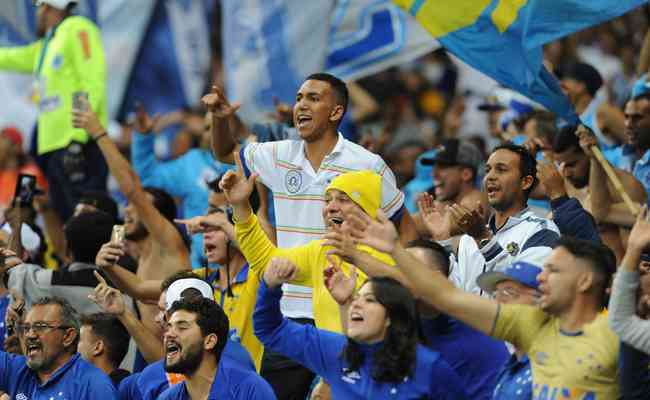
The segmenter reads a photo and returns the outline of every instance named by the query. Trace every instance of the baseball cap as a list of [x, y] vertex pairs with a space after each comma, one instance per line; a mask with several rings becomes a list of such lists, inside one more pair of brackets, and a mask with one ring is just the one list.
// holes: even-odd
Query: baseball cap
[[4, 127], [0, 132], [0, 136], [9, 140], [18, 148], [22, 148], [23, 142], [23, 138], [21, 133], [16, 127], [12, 126]]
[[61, 10], [65, 10], [69, 5], [76, 5], [78, 1], [72, 0], [34, 0], [34, 5], [36, 6], [40, 6], [44, 4], [47, 4], [51, 6]]
[[594, 96], [604, 83], [601, 75], [594, 67], [589, 64], [578, 62], [575, 63], [569, 64], [560, 70], [558, 74], [561, 79], [572, 79], [584, 83], [591, 95]]
[[539, 284], [536, 277], [543, 271], [540, 267], [526, 262], [520, 261], [514, 263], [506, 268], [503, 272], [499, 271], [493, 271], [485, 272], [478, 276], [477, 281], [478, 286], [484, 291], [490, 293], [494, 292], [498, 283], [505, 281], [514, 281], [537, 290], [539, 286]]
[[169, 310], [175, 301], [181, 300], [183, 292], [188, 289], [194, 289], [199, 291], [202, 297], [212, 300], [214, 300], [213, 288], [205, 281], [197, 278], [186, 278], [184, 279], [180, 279], [172, 283], [167, 290], [165, 297], [165, 309]]
[[381, 205], [381, 177], [373, 171], [367, 170], [350, 172], [339, 175], [333, 179], [326, 189], [326, 192], [333, 189], [339, 190], [349, 196], [351, 200], [361, 207], [371, 218], [376, 218], [377, 212]]
[[631, 98], [634, 98], [641, 95], [648, 93], [650, 93], [650, 82], [648, 82], [647, 78], [648, 78], [647, 74], [643, 74], [633, 85], [632, 89]]
[[468, 141], [456, 139], [447, 139], [438, 148], [439, 151], [433, 157], [421, 159], [422, 165], [434, 165], [438, 164], [449, 165], [461, 165], [469, 167], [477, 171], [481, 165], [483, 161], [480, 151], [475, 145]]

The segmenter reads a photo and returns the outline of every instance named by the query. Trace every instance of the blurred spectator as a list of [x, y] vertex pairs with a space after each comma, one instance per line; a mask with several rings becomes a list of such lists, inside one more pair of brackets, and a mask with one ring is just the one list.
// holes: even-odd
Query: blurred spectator
[[107, 171], [106, 165], [96, 145], [83, 130], [75, 129], [71, 126], [70, 113], [72, 109], [81, 107], [80, 99], [87, 99], [86, 107], [91, 107], [105, 124], [107, 120], [106, 76], [103, 47], [98, 27], [86, 17], [71, 15], [77, 2], [68, 0], [39, 0], [34, 2], [37, 16], [36, 26], [37, 34], [42, 39], [26, 46], [0, 49], [0, 68], [25, 73], [33, 73], [36, 81], [33, 96], [39, 110], [36, 153], [40, 156], [38, 161], [50, 184], [50, 195], [54, 208], [63, 221], [68, 219], [83, 190], [92, 189], [102, 190], [106, 187]]
[[23, 151], [23, 138], [21, 133], [14, 127], [5, 127], [0, 132], [0, 211], [10, 207], [15, 194], [17, 178], [19, 174], [28, 174], [37, 176], [37, 187], [41, 190], [45, 191], [48, 187], [46, 179], [40, 169]]

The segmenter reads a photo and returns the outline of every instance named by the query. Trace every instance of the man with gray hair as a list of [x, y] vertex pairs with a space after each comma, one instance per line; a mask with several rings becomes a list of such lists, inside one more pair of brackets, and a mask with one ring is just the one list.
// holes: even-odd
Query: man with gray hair
[[17, 329], [22, 341], [25, 357], [0, 352], [0, 391], [5, 392], [11, 399], [27, 399], [34, 400], [55, 398], [60, 399], [117, 399], [117, 394], [109, 378], [100, 370], [82, 359], [77, 352], [77, 346], [79, 339], [79, 322], [76, 310], [64, 299], [56, 297], [41, 298], [34, 303], [22, 323], [18, 325]]

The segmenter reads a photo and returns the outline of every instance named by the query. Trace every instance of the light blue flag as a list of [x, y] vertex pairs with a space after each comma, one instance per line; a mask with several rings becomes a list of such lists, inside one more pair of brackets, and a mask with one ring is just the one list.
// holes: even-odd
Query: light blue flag
[[394, 2], [414, 16], [447, 50], [478, 70], [546, 107], [571, 122], [577, 122], [578, 118], [568, 99], [562, 93], [556, 79], [543, 66], [543, 45], [565, 36], [616, 17], [647, 2], [647, 0], [394, 0]]

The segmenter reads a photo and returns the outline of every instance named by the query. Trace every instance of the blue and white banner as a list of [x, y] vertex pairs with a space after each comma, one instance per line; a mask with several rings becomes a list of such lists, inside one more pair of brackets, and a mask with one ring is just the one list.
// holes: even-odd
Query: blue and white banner
[[390, 0], [339, 0], [332, 18], [326, 70], [347, 81], [352, 81], [413, 60], [434, 50], [439, 47], [438, 43], [432, 40], [427, 31], [418, 24], [414, 23], [411, 18]]
[[327, 71], [347, 81], [355, 80], [399, 64], [408, 62], [437, 48], [437, 44], [424, 29], [389, 0], [323, 0], [315, 1], [293, 0], [222, 0], [224, 62], [226, 89], [230, 100], [242, 102], [241, 115], [248, 122], [263, 119], [273, 107], [272, 98], [276, 97], [285, 102], [292, 103], [299, 85], [307, 75], [314, 72]]
[[334, 0], [307, 1], [303, 0], [222, 0], [222, 36], [226, 92], [231, 100], [242, 102], [240, 116], [247, 121], [258, 121], [265, 118], [265, 114], [273, 109], [273, 96], [284, 102], [292, 103], [295, 98], [295, 94], [305, 76], [323, 70], [327, 53], [327, 41], [330, 28], [328, 22], [334, 6]]

